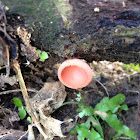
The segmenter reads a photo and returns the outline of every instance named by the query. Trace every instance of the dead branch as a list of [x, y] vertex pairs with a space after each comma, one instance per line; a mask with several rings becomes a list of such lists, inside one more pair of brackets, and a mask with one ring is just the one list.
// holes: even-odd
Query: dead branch
[[44, 139], [47, 139], [48, 137], [43, 130], [40, 124], [40, 123], [37, 118], [35, 114], [36, 112], [33, 107], [29, 101], [29, 97], [27, 91], [23, 77], [21, 72], [19, 64], [17, 60], [13, 60], [13, 63], [14, 69], [17, 75], [19, 82], [19, 83], [23, 97], [26, 105], [28, 114], [31, 116], [33, 122], [38, 129], [41, 135], [43, 135]]
[[[21, 89], [14, 89], [16, 90], [11, 90], [0, 92], [0, 95], [13, 93], [16, 92], [21, 92]], [[33, 92], [37, 93], [38, 91], [34, 89], [27, 89], [27, 91], [32, 92]]]
[[104, 89], [108, 97], [109, 97], [109, 94], [106, 87], [98, 80], [95, 78], [93, 79], [100, 84]]

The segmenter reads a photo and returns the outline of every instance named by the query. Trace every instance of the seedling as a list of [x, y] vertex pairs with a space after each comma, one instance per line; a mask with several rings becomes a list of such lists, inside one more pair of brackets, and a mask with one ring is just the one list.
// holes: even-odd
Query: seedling
[[[123, 67], [126, 68], [127, 71], [128, 79], [130, 83], [130, 77], [132, 73], [133, 73], [133, 71], [135, 71], [135, 72], [140, 72], [140, 67], [139, 67], [139, 64], [136, 65], [134, 63], [126, 64], [122, 66]], [[132, 70], [134, 70], [132, 71]]]
[[30, 123], [32, 123], [31, 117], [27, 117], [27, 121]]
[[128, 106], [125, 104], [121, 104], [125, 101], [125, 97], [123, 94], [119, 94], [110, 99], [107, 97], [103, 98], [95, 107], [96, 108], [88, 107], [85, 104], [85, 100], [81, 95], [81, 93], [80, 92], [77, 96], [77, 102], [68, 102], [64, 103], [64, 105], [72, 103], [77, 104], [78, 104], [78, 108], [77, 111], [80, 118], [82, 118], [86, 115], [87, 119], [84, 123], [79, 124], [77, 123], [75, 127], [75, 128], [70, 131], [71, 134], [77, 134], [77, 139], [80, 140], [86, 140], [84, 139], [91, 140], [104, 140], [104, 136], [103, 129], [99, 120], [101, 119], [109, 124], [109, 126], [113, 128], [117, 133], [116, 134], [113, 138], [113, 140], [115, 140], [122, 137], [119, 136], [123, 135], [121, 134], [128, 136], [123, 138], [127, 139], [131, 139], [136, 140], [136, 134], [132, 131], [118, 119], [116, 114], [117, 112], [121, 112], [123, 110], [128, 110]]
[[41, 50], [36, 50], [37, 53], [40, 58], [39, 60], [43, 62], [47, 59], [49, 58], [48, 53], [44, 51], [41, 52]]
[[14, 103], [18, 108], [18, 112], [19, 110], [18, 114], [21, 120], [25, 118], [27, 114], [26, 111], [26, 110], [23, 105], [20, 99], [15, 97], [13, 99]]
[[[16, 107], [18, 107], [18, 112], [19, 110], [18, 114], [21, 120], [22, 120], [27, 116], [26, 107], [24, 107], [20, 99], [16, 97], [14, 97], [13, 100]], [[27, 120], [30, 124], [32, 122], [31, 117], [28, 116], [27, 119]]]

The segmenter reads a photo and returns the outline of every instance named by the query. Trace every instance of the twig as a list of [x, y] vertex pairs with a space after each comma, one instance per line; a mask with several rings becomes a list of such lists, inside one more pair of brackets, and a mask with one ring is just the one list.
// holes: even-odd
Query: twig
[[[21, 140], [30, 130], [29, 129], [17, 140]], [[36, 125], [32, 124], [30, 129], [34, 126]]]
[[[15, 92], [21, 92], [21, 89], [14, 89], [16, 90], [12, 90], [4, 91], [0, 92], [0, 95], [7, 94]], [[37, 93], [38, 91], [34, 89], [27, 89], [27, 91], [32, 92], [33, 92]]]
[[18, 140], [20, 140], [25, 136], [27, 135], [28, 131], [28, 130], [21, 136], [20, 137]]
[[13, 65], [19, 81], [19, 83], [23, 97], [26, 105], [28, 114], [31, 116], [32, 120], [33, 121], [35, 125], [38, 129], [41, 135], [43, 135], [44, 139], [47, 139], [48, 137], [43, 130], [38, 120], [35, 115], [36, 112], [31, 104], [29, 100], [29, 98], [26, 87], [24, 81], [20, 68], [20, 67], [17, 60], [13, 60]]
[[139, 96], [139, 91], [127, 90], [125, 91], [127, 92], [131, 92], [135, 94], [138, 94]]
[[98, 80], [95, 78], [93, 79], [100, 84], [104, 89], [107, 95], [108, 97], [109, 95], [109, 94], [106, 87]]

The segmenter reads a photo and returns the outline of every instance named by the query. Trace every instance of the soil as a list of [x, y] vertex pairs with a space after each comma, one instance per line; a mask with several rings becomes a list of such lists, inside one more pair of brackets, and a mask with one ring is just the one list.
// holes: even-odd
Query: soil
[[[107, 96], [112, 97], [122, 92], [126, 97], [125, 103], [128, 105], [129, 109], [128, 111], [123, 111], [122, 115], [119, 119], [131, 129], [135, 132], [137, 132], [137, 117], [138, 99], [140, 80], [140, 73], [135, 72], [131, 69], [130, 82], [128, 79], [128, 74], [126, 69], [122, 67], [123, 62], [111, 61], [115, 59], [110, 57], [110, 62], [109, 60], [87, 57], [93, 55], [88, 52], [86, 59], [87, 62], [90, 66], [93, 72], [93, 79], [89, 85], [81, 89], [77, 90], [72, 89], [65, 87], [65, 90], [67, 94], [65, 102], [76, 101], [77, 93], [81, 92], [86, 101], [87, 106], [91, 106], [94, 107], [102, 99]], [[68, 58], [61, 55], [58, 55], [53, 52], [49, 53], [49, 59], [45, 60], [45, 62], [41, 62], [38, 58], [34, 51], [34, 47], [32, 45], [36, 46], [33, 38], [27, 38], [26, 33], [29, 33], [25, 30], [21, 30], [22, 34], [19, 35], [16, 30], [18, 26], [25, 27], [24, 22], [24, 18], [19, 15], [12, 15], [9, 13], [7, 13], [7, 32], [17, 44], [18, 48], [17, 57], [23, 77], [27, 89], [33, 89], [38, 91], [44, 87], [45, 83], [50, 82], [59, 81], [57, 74], [58, 68], [63, 61]], [[21, 93], [17, 92], [8, 93], [4, 94], [3, 91], [7, 91], [11, 90], [20, 89], [20, 87], [17, 80], [13, 80], [16, 74], [12, 66], [12, 62], [11, 62], [9, 79], [4, 81], [2, 76], [6, 74], [5, 69], [0, 70], [1, 75], [0, 80], [2, 81], [0, 84], [0, 140], [14, 140], [18, 139], [22, 136], [22, 140], [28, 139], [26, 134], [25, 134], [28, 129], [28, 123], [26, 119], [20, 120], [18, 114], [18, 110], [15, 106], [13, 102], [13, 97], [19, 97], [25, 106], [25, 103]], [[78, 35], [78, 37], [83, 38], [87, 35], [92, 34], [92, 32], [96, 32], [97, 29], [92, 29], [92, 24], [96, 24], [95, 17], [93, 17], [93, 12], [95, 5], [92, 0], [83, 1], [79, 1], [71, 0], [70, 2], [74, 9], [74, 17], [77, 23], [73, 29]], [[52, 117], [61, 121], [65, 121], [66, 122], [61, 124], [62, 131], [65, 136], [64, 140], [75, 140], [77, 139], [76, 135], [70, 135], [69, 132], [74, 126], [77, 123], [83, 122], [84, 119], [77, 118], [77, 113], [76, 111], [77, 105], [71, 104], [63, 106], [58, 109], [53, 113], [51, 112]], [[103, 123], [105, 140], [109, 140], [111, 136], [115, 135], [115, 131], [109, 127], [106, 123]], [[139, 5], [139, 1], [127, 1], [127, 5], [129, 8], [129, 10], [133, 8], [137, 9]], [[85, 56], [81, 57], [80, 53], [75, 53], [72, 57], [85, 58]], [[106, 12], [106, 14], [112, 17], [116, 13], [108, 13], [108, 9], [104, 9]], [[30, 98], [34, 97], [35, 93], [33, 92], [28, 92]], [[38, 130], [34, 126], [34, 132], [36, 132], [36, 139], [38, 139]], [[88, 13], [84, 11], [81, 14], [80, 9], [82, 8], [86, 10], [89, 9]], [[130, 63], [134, 60], [126, 58], [125, 62]], [[54, 137], [54, 140], [60, 140], [60, 137]], [[122, 3], [118, 3], [115, 8], [118, 8]], [[124, 8], [120, 8], [120, 12], [124, 10]], [[73, 121], [68, 122], [69, 119], [73, 119]], [[31, 60], [28, 65], [27, 60]], [[110, 8], [114, 8], [114, 6], [111, 5]], [[101, 28], [102, 24], [101, 26], [97, 28]], [[96, 18], [98, 18], [95, 14]], [[10, 78], [13, 77], [13, 79]]]

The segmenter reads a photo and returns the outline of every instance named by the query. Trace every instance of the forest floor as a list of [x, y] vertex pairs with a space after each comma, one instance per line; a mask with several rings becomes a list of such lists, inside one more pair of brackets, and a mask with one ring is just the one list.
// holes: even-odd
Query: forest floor
[[[33, 99], [37, 93], [39, 91], [43, 89], [43, 93], [39, 92], [44, 95], [47, 91], [47, 100], [52, 97], [48, 95], [56, 94], [55, 102], [57, 102], [57, 104], [64, 102], [76, 101], [76, 95], [80, 92], [85, 99], [86, 105], [94, 108], [96, 104], [100, 102], [100, 100], [107, 96], [112, 97], [120, 93], [124, 94], [126, 97], [125, 103], [128, 105], [129, 109], [128, 111], [123, 111], [122, 115], [119, 119], [132, 130], [135, 132], [137, 131], [137, 117], [138, 99], [139, 89], [140, 73], [135, 72], [131, 68], [130, 82], [127, 76], [129, 76], [127, 70], [123, 67], [123, 63], [118, 61], [114, 62], [108, 61], [104, 60], [100, 61], [91, 61], [86, 60], [93, 72], [93, 79], [89, 85], [81, 89], [76, 90], [61, 86], [58, 78], [57, 71], [62, 62], [66, 60], [66, 58], [57, 55], [52, 52], [47, 54], [49, 54], [49, 58], [43, 62], [39, 61], [34, 53], [30, 44], [30, 36], [27, 40], [27, 34], [26, 30], [21, 30], [21, 33], [17, 33], [17, 27], [22, 24], [23, 20], [19, 15], [13, 15], [7, 14], [7, 31], [16, 42], [19, 45], [23, 44], [23, 47], [28, 46], [24, 49], [30, 49], [29, 53], [27, 53], [20, 48], [18, 50], [18, 55], [17, 59], [19, 64], [27, 90], [32, 88], [35, 92], [28, 91], [29, 97]], [[14, 106], [13, 98], [18, 96], [25, 106], [25, 103], [21, 92], [9, 92], [16, 89], [20, 89], [16, 75], [16, 73], [13, 68], [13, 66], [10, 66], [10, 75], [7, 77], [3, 76], [6, 74], [5, 69], [0, 70], [0, 127], [0, 140], [16, 140], [23, 136], [21, 139], [26, 140], [27, 136], [26, 132], [28, 129], [28, 123], [26, 119], [28, 116], [25, 119], [21, 120], [18, 115], [18, 108]], [[70, 135], [69, 131], [74, 127], [76, 123], [84, 122], [84, 119], [77, 118], [77, 114], [76, 110], [78, 105], [70, 104], [61, 107], [54, 112], [49, 114], [53, 118], [57, 119], [61, 121], [67, 121], [61, 125], [62, 133], [66, 136], [65, 140], [75, 140], [77, 139], [76, 135]], [[115, 131], [111, 128], [105, 123], [103, 123], [105, 140], [109, 140], [110, 136], [115, 135]], [[28, 63], [25, 55], [31, 59], [36, 59], [36, 61]], [[36, 127], [34, 127], [35, 135], [37, 139], [39, 133]], [[80, 31], [81, 26], [77, 27], [74, 27]], [[54, 140], [59, 140], [59, 137], [54, 137]], [[45, 106], [49, 104], [49, 101], [45, 102]], [[93, 2], [89, 0], [89, 6]], [[83, 19], [79, 19], [79, 23], [83, 21]], [[74, 121], [69, 122], [66, 120], [72, 120]], [[12, 65], [12, 60], [10, 60], [10, 64]], [[35, 58], [30, 57], [32, 54]], [[83, 22], [82, 26], [86, 26]], [[85, 6], [81, 4], [80, 6]]]

